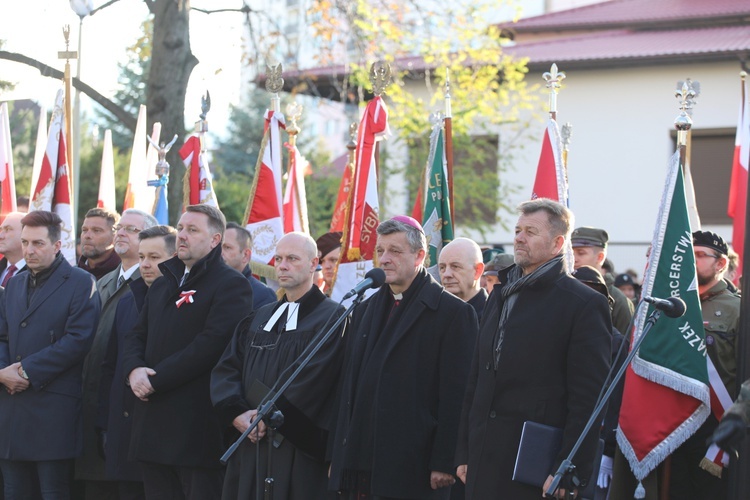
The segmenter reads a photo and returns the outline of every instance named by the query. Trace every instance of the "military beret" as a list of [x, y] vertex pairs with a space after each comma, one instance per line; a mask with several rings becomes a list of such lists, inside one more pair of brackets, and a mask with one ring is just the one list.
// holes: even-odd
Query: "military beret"
[[573, 271], [573, 276], [577, 279], [605, 296], [612, 307], [614, 301], [609, 293], [608, 288], [604, 279], [598, 270], [590, 266], [582, 266]]
[[728, 254], [728, 247], [722, 237], [715, 233], [707, 231], [697, 231], [693, 233], [693, 242], [694, 246], [701, 246], [714, 249], [722, 255], [727, 256]]
[[571, 241], [572, 247], [583, 247], [592, 246], [606, 248], [608, 240], [608, 233], [602, 229], [590, 227], [581, 227], [574, 230], [571, 236]]
[[614, 286], [619, 287], [624, 285], [628, 285], [637, 286], [631, 275], [626, 273], [624, 273], [616, 276], [614, 283]]
[[500, 253], [495, 256], [492, 261], [485, 266], [485, 270], [484, 275], [497, 275], [497, 272], [502, 270], [514, 264], [514, 255], [504, 253]]
[[321, 257], [323, 257], [332, 251], [342, 246], [341, 240], [342, 238], [342, 232], [330, 232], [322, 235], [316, 241], [317, 248], [320, 253]]

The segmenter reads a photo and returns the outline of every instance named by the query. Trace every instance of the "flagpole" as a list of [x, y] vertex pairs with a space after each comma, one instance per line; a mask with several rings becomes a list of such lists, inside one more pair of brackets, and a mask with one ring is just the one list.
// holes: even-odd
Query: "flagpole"
[[569, 121], [562, 126], [561, 131], [561, 135], [563, 147], [562, 156], [563, 167], [565, 178], [566, 185], [568, 182], [568, 159], [569, 147], [571, 143], [572, 134], [572, 130], [573, 126]]
[[[73, 181], [73, 142], [71, 120], [72, 111], [71, 102], [71, 76], [70, 59], [77, 59], [78, 55], [77, 51], [71, 51], [69, 47], [70, 25], [64, 25], [63, 30], [63, 34], [66, 46], [65, 51], [58, 51], [58, 59], [65, 59], [64, 78], [65, 97], [64, 102], [65, 118], [66, 148], [68, 175], [69, 188], [71, 193], [75, 192]], [[72, 227], [76, 227], [76, 212], [77, 200], [71, 196], [71, 223]]]
[[[369, 78], [372, 85], [372, 92], [375, 97], [381, 97], [385, 91], [386, 87], [392, 83], [392, 76], [390, 64], [382, 60], [373, 63], [371, 66]], [[379, 142], [376, 142], [375, 146], [374, 155], [376, 174], [377, 178], [380, 179], [379, 162]]]
[[[286, 126], [286, 130], [289, 136], [289, 153], [287, 173], [288, 176], [294, 175], [298, 177], [297, 170], [303, 166], [296, 164], [296, 138], [301, 130], [297, 122], [301, 116], [303, 111], [303, 106], [295, 101], [286, 105], [286, 117], [288, 117], [290, 123]], [[305, 229], [306, 225], [302, 219], [302, 201], [300, 197], [299, 187], [296, 183], [296, 179], [292, 179], [293, 184], [296, 188], [294, 191], [294, 201], [297, 207], [300, 207], [296, 214], [299, 218], [299, 227]], [[291, 172], [291, 167], [293, 160], [295, 163], [295, 171]]]
[[454, 193], [454, 178], [452, 124], [452, 111], [450, 87], [450, 69], [446, 69], [445, 98], [445, 116], [444, 121], [445, 143], [445, 149], [447, 168], [447, 180], [449, 192], [449, 200], [451, 223], [455, 231], [455, 216]]
[[692, 126], [692, 121], [688, 113], [689, 105], [695, 97], [696, 93], [687, 82], [682, 82], [681, 88], [675, 92], [676, 97], [680, 100], [680, 113], [674, 122], [675, 127], [677, 131], [677, 146], [679, 151], [680, 161], [680, 165], [684, 167], [687, 160], [687, 149], [689, 133]]
[[210, 110], [211, 106], [210, 94], [207, 89], [206, 95], [201, 97], [201, 113], [199, 116], [200, 120], [195, 123], [195, 130], [199, 137], [201, 146], [201, 153], [205, 153], [207, 150], [205, 137], [208, 130], [207, 114]]
[[543, 78], [547, 81], [546, 86], [549, 90], [549, 114], [551, 119], [557, 121], [557, 96], [562, 82], [566, 77], [565, 72], [559, 72], [557, 66], [554, 62], [551, 66], [550, 71], [543, 74]]

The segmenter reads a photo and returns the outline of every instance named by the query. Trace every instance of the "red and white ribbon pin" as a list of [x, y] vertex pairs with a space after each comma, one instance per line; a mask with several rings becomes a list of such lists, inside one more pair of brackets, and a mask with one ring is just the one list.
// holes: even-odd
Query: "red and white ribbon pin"
[[188, 291], [184, 291], [180, 293], [180, 299], [176, 300], [176, 305], [179, 310], [182, 304], [187, 303], [192, 304], [194, 301], [193, 296], [196, 292], [196, 290], [190, 290]]

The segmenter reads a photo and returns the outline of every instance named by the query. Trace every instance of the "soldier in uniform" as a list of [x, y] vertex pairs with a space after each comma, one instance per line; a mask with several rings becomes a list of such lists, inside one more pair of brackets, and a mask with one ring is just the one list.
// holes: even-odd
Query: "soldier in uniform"
[[[706, 338], [706, 350], [730, 396], [734, 399], [737, 395], [736, 386], [737, 362], [736, 358], [737, 338], [739, 330], [740, 298], [728, 290], [724, 277], [728, 263], [728, 246], [720, 235], [706, 231], [693, 232], [693, 240], [699, 291]], [[718, 425], [718, 420], [712, 413], [698, 431], [672, 454], [671, 463], [670, 494], [672, 498], [709, 499], [727, 498], [727, 474], [722, 474], [721, 467], [705, 458], [707, 447], [706, 442]]]
[[575, 261], [574, 265], [575, 269], [585, 265], [591, 266], [602, 274], [606, 282], [609, 294], [614, 300], [614, 305], [612, 309], [612, 324], [621, 332], [627, 336], [628, 327], [634, 311], [633, 303], [614, 285], [614, 278], [603, 270], [603, 266], [607, 253], [608, 233], [603, 229], [588, 227], [579, 227], [572, 232], [571, 239]]

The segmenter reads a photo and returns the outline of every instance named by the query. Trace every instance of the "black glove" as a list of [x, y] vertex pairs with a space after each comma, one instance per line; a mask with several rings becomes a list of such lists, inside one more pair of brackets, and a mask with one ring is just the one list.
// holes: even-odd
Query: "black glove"
[[724, 416], [712, 435], [708, 440], [707, 445], [715, 444], [720, 448], [728, 453], [735, 454], [737, 447], [745, 436], [747, 426], [740, 416], [732, 414]]
[[106, 459], [105, 451], [107, 439], [107, 434], [106, 430], [100, 428], [96, 428], [97, 450], [99, 455], [102, 460]]

